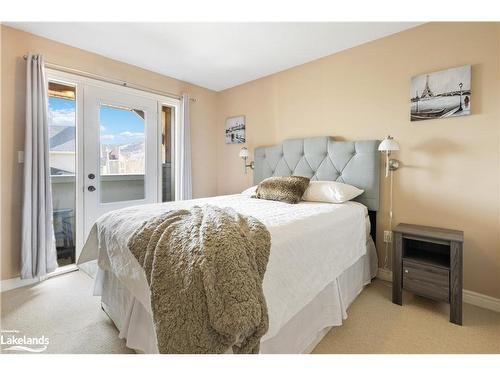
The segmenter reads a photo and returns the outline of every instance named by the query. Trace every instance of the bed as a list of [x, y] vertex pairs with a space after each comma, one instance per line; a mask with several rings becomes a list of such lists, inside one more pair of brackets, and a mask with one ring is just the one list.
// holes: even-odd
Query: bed
[[315, 180], [334, 180], [349, 183], [366, 191], [354, 201], [338, 204], [303, 202], [295, 205], [279, 202], [256, 199], [241, 194], [131, 207], [113, 212], [99, 219], [92, 229], [78, 262], [83, 267], [97, 260], [97, 270], [94, 293], [101, 296], [102, 306], [118, 329], [120, 337], [126, 339], [127, 346], [141, 353], [158, 353], [151, 312], [149, 290], [144, 272], [127, 247], [128, 238], [146, 220], [167, 210], [187, 208], [197, 205], [209, 204], [221, 207], [230, 207], [243, 214], [252, 216], [264, 223], [271, 234], [272, 243], [269, 261], [263, 284], [269, 315], [269, 329], [261, 341], [260, 353], [306, 353], [311, 351], [331, 327], [340, 325], [347, 316], [347, 308], [376, 274], [378, 261], [372, 236], [374, 215], [379, 203], [379, 170], [378, 141], [336, 141], [330, 137], [310, 138], [288, 140], [277, 146], [256, 148], [254, 157], [255, 161], [254, 182], [257, 183], [270, 176], [303, 175]]

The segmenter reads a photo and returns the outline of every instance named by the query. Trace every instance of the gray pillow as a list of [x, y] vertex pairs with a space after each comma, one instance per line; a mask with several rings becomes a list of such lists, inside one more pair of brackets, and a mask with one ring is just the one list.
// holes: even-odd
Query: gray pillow
[[295, 204], [299, 202], [308, 186], [310, 179], [306, 177], [298, 176], [288, 176], [286, 177], [271, 177], [264, 180], [257, 186], [256, 193], [253, 197], [260, 199], [272, 200], [285, 202]]

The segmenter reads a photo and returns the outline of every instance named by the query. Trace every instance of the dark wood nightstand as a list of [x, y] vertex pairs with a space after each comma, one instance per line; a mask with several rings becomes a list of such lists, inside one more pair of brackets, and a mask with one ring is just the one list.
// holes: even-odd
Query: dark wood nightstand
[[402, 223], [397, 225], [394, 229], [393, 274], [393, 303], [402, 305], [402, 289], [439, 301], [444, 301], [450, 303], [450, 322], [462, 325], [463, 242], [464, 235], [462, 231], [416, 225]]

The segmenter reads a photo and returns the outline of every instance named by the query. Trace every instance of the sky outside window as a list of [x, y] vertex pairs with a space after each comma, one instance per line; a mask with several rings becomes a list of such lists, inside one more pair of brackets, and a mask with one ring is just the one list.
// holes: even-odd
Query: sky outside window
[[100, 110], [100, 161], [101, 175], [140, 175], [144, 174], [145, 166], [145, 145], [144, 141], [145, 129], [144, 112], [131, 110], [127, 108], [119, 108], [105, 105], [101, 105]]
[[[115, 145], [136, 143], [144, 141], [144, 120], [134, 112], [107, 106], [103, 106], [100, 113], [101, 119], [101, 143]], [[49, 125], [58, 129], [54, 129], [60, 131], [67, 127], [75, 127], [75, 101], [53, 97], [49, 97]]]
[[75, 175], [76, 125], [76, 104], [74, 100], [49, 96], [49, 109], [48, 113], [49, 125], [49, 136], [50, 158], [51, 175]]
[[100, 111], [101, 133], [101, 144], [118, 145], [132, 144], [144, 142], [144, 120], [136, 113], [130, 110], [107, 106], [102, 106]]

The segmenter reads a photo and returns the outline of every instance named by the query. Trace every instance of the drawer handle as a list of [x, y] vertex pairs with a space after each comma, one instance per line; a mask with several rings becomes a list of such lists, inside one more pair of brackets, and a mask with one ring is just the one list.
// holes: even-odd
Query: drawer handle
[[407, 269], [404, 270], [405, 273], [409, 273], [409, 270]]

